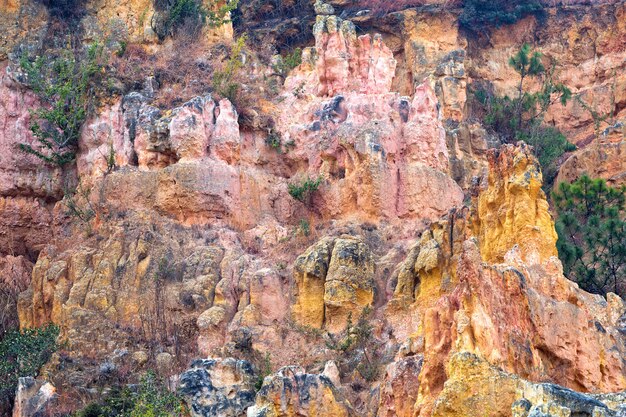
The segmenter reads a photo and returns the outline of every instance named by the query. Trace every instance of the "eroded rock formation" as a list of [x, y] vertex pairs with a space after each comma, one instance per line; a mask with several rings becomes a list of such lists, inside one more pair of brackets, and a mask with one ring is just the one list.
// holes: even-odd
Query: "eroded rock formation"
[[[149, 90], [108, 99], [82, 128], [75, 170], [54, 170], [16, 148], [33, 140], [27, 126], [37, 98], [11, 75], [15, 64], [1, 63], [0, 88], [0, 285], [20, 288], [18, 315], [23, 328], [54, 322], [60, 326], [63, 350], [54, 355], [41, 374], [77, 409], [92, 394], [122, 378], [155, 368], [180, 387], [194, 416], [473, 416], [622, 416], [626, 380], [626, 302], [612, 293], [605, 298], [584, 292], [564, 277], [557, 255], [554, 224], [542, 185], [542, 175], [532, 149], [524, 144], [502, 145], [469, 115], [469, 85], [485, 81], [501, 92], [510, 92], [514, 78], [505, 61], [516, 46], [535, 35], [545, 56], [564, 62], [559, 77], [587, 99], [605, 105], [607, 86], [614, 82], [615, 119], [623, 118], [624, 5], [613, 1], [551, 8], [544, 27], [532, 17], [492, 32], [489, 46], [481, 47], [458, 27], [457, 10], [435, 5], [423, 9], [409, 7], [378, 23], [385, 33], [358, 35], [353, 21], [334, 15], [346, 2], [316, 3], [315, 44], [304, 49], [302, 63], [287, 76], [274, 102], [263, 103], [271, 126], [254, 129], [240, 127], [238, 111], [229, 100], [206, 94], [167, 111], [154, 106]], [[616, 122], [586, 147], [593, 123], [575, 103], [563, 111], [551, 110], [548, 118], [581, 147], [563, 165], [558, 178], [571, 180], [586, 170], [620, 185], [624, 179], [623, 128]], [[153, 8], [142, 1], [86, 7], [94, 31], [113, 15], [127, 23], [130, 36], [160, 48], [151, 29], [138, 19], [136, 7]], [[64, 182], [78, 181], [91, 191], [84, 202], [96, 215], [86, 224], [65, 215]], [[26, 405], [45, 410], [53, 390], [41, 380], [20, 389], [17, 416]], [[318, 181], [318, 188], [299, 200], [289, 194], [307, 179]], [[0, 43], [0, 58], [14, 46], [25, 24]], [[28, 2], [9, 3], [2, 19], [14, 19]], [[231, 38], [229, 24], [201, 36]], [[280, 146], [268, 146], [270, 136]]]

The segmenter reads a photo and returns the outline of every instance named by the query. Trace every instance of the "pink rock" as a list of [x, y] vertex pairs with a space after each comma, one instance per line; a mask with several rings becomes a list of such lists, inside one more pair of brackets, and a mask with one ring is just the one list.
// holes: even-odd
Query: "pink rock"
[[10, 76], [10, 68], [5, 65], [0, 65], [0, 196], [8, 196], [25, 195], [50, 199], [58, 199], [62, 193], [61, 171], [44, 163], [36, 157], [19, 150], [19, 144], [36, 145], [36, 140], [32, 135], [29, 127], [31, 122], [31, 111], [36, 109], [39, 105], [37, 98], [34, 94], [13, 80]]
[[133, 145], [125, 133], [124, 115], [119, 101], [112, 106], [104, 109], [96, 116], [86, 122], [82, 130], [77, 159], [78, 174], [82, 177], [98, 177], [107, 171], [109, 162], [114, 162], [115, 167], [121, 167], [131, 165], [134, 152]]
[[[305, 63], [298, 69], [292, 72], [284, 84], [289, 90], [301, 86], [306, 90], [323, 97], [346, 93], [351, 91], [370, 94], [377, 94], [389, 92], [395, 73], [396, 63], [391, 50], [383, 43], [381, 35], [375, 35], [373, 41], [370, 35], [364, 35], [357, 38], [355, 28], [352, 22], [343, 20], [336, 16], [318, 16], [314, 29], [316, 44], [314, 49], [309, 49], [303, 53]], [[312, 76], [312, 68], [317, 77]]]
[[211, 154], [224, 161], [230, 164], [234, 164], [238, 162], [240, 157], [240, 136], [237, 112], [230, 101], [226, 99], [220, 100], [217, 115], [215, 121], [215, 129], [211, 145]]
[[30, 283], [33, 264], [22, 256], [14, 256], [8, 255], [4, 257], [0, 257], [0, 287], [20, 292], [26, 289]]
[[215, 128], [215, 102], [209, 97], [198, 97], [184, 104], [174, 116], [169, 124], [169, 134], [172, 147], [180, 161], [184, 161], [202, 158], [208, 155], [209, 143]]

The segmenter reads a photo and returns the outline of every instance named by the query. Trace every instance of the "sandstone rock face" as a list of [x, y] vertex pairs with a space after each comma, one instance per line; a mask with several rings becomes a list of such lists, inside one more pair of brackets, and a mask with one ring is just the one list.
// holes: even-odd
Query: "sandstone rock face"
[[324, 295], [325, 315], [326, 328], [339, 330], [344, 327], [349, 317], [358, 317], [364, 308], [372, 305], [374, 296], [374, 266], [371, 253], [367, 245], [354, 239], [339, 239], [335, 240], [326, 279]]
[[44, 382], [38, 381], [31, 377], [19, 378], [18, 386], [16, 391], [15, 406], [13, 410], [13, 417], [42, 417], [48, 415], [50, 403], [55, 397], [55, 387], [48, 382]]
[[24, 88], [12, 79], [10, 68], [0, 63], [0, 255], [11, 253], [19, 255], [25, 255], [32, 251], [39, 250], [49, 239], [52, 226], [52, 203], [62, 197], [63, 181], [60, 170], [50, 168], [33, 156], [18, 150], [19, 144], [31, 144], [35, 141], [29, 129], [31, 115], [30, 111], [38, 102], [35, 95]]
[[[26, 289], [19, 298], [20, 325], [24, 328], [51, 322], [60, 325], [63, 350], [54, 356], [43, 372], [65, 399], [76, 393], [101, 392], [130, 369], [133, 376], [152, 368], [175, 381], [180, 373], [181, 391], [196, 416], [508, 416], [619, 416], [626, 390], [626, 303], [612, 293], [605, 298], [588, 294], [566, 279], [556, 255], [556, 237], [535, 157], [526, 145], [502, 145], [477, 122], [467, 93], [472, 82], [490, 82], [498, 93], [511, 92], [514, 78], [506, 61], [523, 41], [535, 39], [546, 56], [564, 62], [558, 78], [606, 112], [608, 91], [614, 90], [615, 122], [590, 143], [593, 122], [575, 102], [565, 109], [551, 109], [547, 118], [582, 146], [561, 169], [560, 179], [569, 179], [587, 171], [618, 184], [623, 182], [623, 119], [624, 5], [610, 1], [550, 8], [543, 25], [530, 18], [491, 32], [490, 45], [479, 45], [457, 27], [458, 2], [426, 2], [431, 6], [405, 9], [374, 22], [365, 12], [353, 19], [386, 29], [384, 35], [358, 35], [348, 12], [333, 16], [354, 2], [316, 2], [315, 47], [304, 49], [302, 64], [288, 75], [275, 100], [261, 103], [269, 121], [265, 130], [239, 126], [238, 110], [227, 100], [204, 94], [168, 111], [152, 106], [149, 91], [110, 99], [82, 128], [75, 173], [51, 170], [15, 148], [32, 140], [27, 125], [37, 99], [4, 70], [0, 85], [0, 270], [0, 284]], [[152, 18], [152, 3], [137, 1], [86, 3], [85, 36], [97, 37], [112, 17], [125, 25], [130, 39], [153, 43]], [[96, 215], [88, 225], [64, 216], [63, 181], [75, 175], [91, 192], [87, 202]], [[26, 2], [1, 3], [0, 29], [26, 10]], [[289, 193], [307, 179], [319, 180], [319, 188], [298, 201]], [[34, 393], [20, 395], [17, 410], [46, 396], [36, 383]], [[0, 57], [16, 44], [17, 31], [0, 40]], [[202, 41], [229, 37], [227, 27], [203, 33]], [[254, 392], [258, 376], [267, 374], [260, 391]], [[115, 155], [115, 167], [107, 166], [105, 155]], [[360, 316], [367, 322], [358, 329], [353, 325]]]
[[[451, 376], [435, 406], [434, 416], [468, 416], [478, 409], [486, 415], [495, 416], [572, 416], [576, 415], [605, 416], [619, 415], [622, 405], [616, 405], [615, 400], [622, 401], [624, 394], [620, 393], [604, 396], [584, 395], [553, 384], [538, 384], [529, 382], [495, 368], [476, 356], [462, 351], [454, 356], [450, 363]], [[461, 393], [473, 392], [471, 400]]]
[[371, 253], [367, 245], [357, 239], [351, 238], [339, 238], [334, 240], [324, 239], [308, 249], [306, 253], [302, 255], [296, 260], [295, 277], [297, 288], [296, 301], [293, 308], [294, 318], [301, 324], [317, 328], [325, 327], [332, 332], [343, 330], [349, 317], [358, 317], [364, 308], [372, 305], [374, 296], [374, 266]]
[[563, 163], [555, 182], [557, 184], [561, 182], [572, 182], [585, 173], [593, 178], [604, 178], [611, 186], [619, 186], [626, 183], [626, 140], [612, 142], [598, 142], [581, 149], [575, 153]]
[[490, 167], [486, 190], [480, 193], [478, 204], [477, 234], [481, 245], [481, 253], [485, 261], [494, 263], [501, 262], [508, 251], [515, 245], [519, 245], [522, 253], [527, 257], [533, 257], [531, 263], [537, 263], [557, 254], [555, 249], [557, 237], [544, 193], [541, 188], [542, 182], [541, 173], [531, 150], [527, 146], [515, 151], [511, 144], [489, 154]]
[[335, 241], [331, 239], [324, 239], [313, 246], [309, 247], [305, 253], [299, 256], [296, 260], [294, 268], [294, 277], [297, 287], [296, 301], [293, 307], [293, 313], [296, 320], [304, 325], [319, 328], [323, 327], [325, 316], [324, 300], [326, 276], [328, 271], [332, 249]]
[[246, 409], [253, 404], [255, 395], [254, 390], [255, 375], [251, 364], [245, 361], [229, 358], [225, 359], [214, 359], [198, 360], [193, 362], [190, 369], [181, 375], [179, 391], [188, 398], [193, 416], [204, 417], [214, 416], [219, 417], [238, 417], [246, 415]]
[[[560, 262], [552, 255], [554, 248], [553, 227], [540, 188], [540, 177], [532, 176], [536, 169], [525, 148], [504, 147], [498, 155], [492, 154], [490, 172], [499, 173], [475, 198], [476, 211], [453, 213], [444, 224], [433, 224], [394, 272], [397, 280], [394, 295], [385, 310], [397, 335], [423, 338], [415, 351], [425, 356], [419, 379], [419, 393], [415, 406], [419, 415], [466, 415], [475, 404], [469, 402], [466, 409], [448, 407], [446, 384], [453, 384], [449, 376], [464, 366], [454, 362], [455, 352], [472, 352], [487, 363], [533, 381], [548, 379], [564, 386], [583, 391], [615, 391], [624, 389], [626, 372], [621, 357], [625, 348], [618, 319], [626, 307], [621, 299], [614, 305], [585, 293], [563, 277]], [[524, 242], [506, 240], [505, 224], [495, 221], [501, 233], [489, 240], [478, 232], [491, 221], [483, 214], [502, 213], [501, 218], [507, 219], [506, 212], [533, 213], [528, 217], [509, 220], [508, 224], [531, 225], [532, 234], [541, 229], [541, 223], [550, 226], [545, 233], [528, 236]], [[509, 415], [514, 391], [507, 397], [491, 392], [477, 379], [475, 383], [461, 370], [463, 383], [474, 384], [476, 388], [455, 386], [449, 391], [456, 393], [480, 389], [485, 403], [503, 408], [490, 410], [488, 415]], [[515, 192], [501, 191], [507, 196], [489, 211], [480, 208], [496, 188], [491, 188], [497, 183], [511, 187]], [[532, 201], [533, 210], [515, 209], [517, 204], [525, 205]], [[494, 257], [494, 243], [502, 255]], [[516, 236], [524, 233], [524, 227], [511, 234]]]
[[[607, 1], [593, 6], [570, 6], [551, 10], [547, 21], [541, 22], [531, 18], [524, 19], [511, 27], [501, 28], [493, 33], [490, 38], [491, 47], [477, 49], [470, 70], [474, 78], [490, 80], [500, 93], [513, 93], [516, 78], [514, 70], [507, 65], [508, 58], [519, 45], [530, 40], [537, 33], [542, 40], [539, 50], [549, 59], [555, 60], [557, 64], [557, 79], [571, 88], [574, 95], [578, 95], [599, 114], [609, 113], [613, 94], [615, 101], [615, 115], [617, 120], [624, 120], [623, 106], [625, 86], [624, 71], [626, 49], [624, 43], [626, 28], [623, 23], [625, 10], [622, 2]], [[572, 100], [565, 109], [556, 104], [550, 112], [547, 119], [561, 129], [572, 143], [583, 145], [590, 142], [594, 135], [593, 116], [576, 100]], [[593, 7], [593, 13], [588, 13], [588, 7]], [[615, 94], [609, 93], [614, 88]]]
[[[216, 103], [210, 96], [197, 98], [165, 114], [146, 103], [146, 98], [137, 93], [132, 93], [88, 124], [84, 130], [77, 165], [81, 176], [100, 181], [100, 197], [114, 207], [124, 200], [123, 208], [150, 208], [186, 224], [203, 224], [220, 222], [243, 229], [253, 228], [269, 216], [279, 222], [295, 222], [307, 209], [288, 195], [286, 176], [291, 176], [290, 183], [297, 183], [307, 177], [321, 176], [324, 181], [312, 200], [312, 207], [324, 218], [351, 218], [355, 216], [375, 222], [381, 219], [420, 221], [437, 218], [463, 199], [461, 188], [450, 178], [445, 134], [437, 110], [437, 100], [432, 89], [424, 85], [417, 88], [412, 102], [393, 93], [375, 94], [352, 93], [330, 99], [314, 98], [304, 105], [290, 93], [276, 110], [276, 129], [282, 133], [282, 143], [293, 143], [293, 149], [279, 157], [263, 144], [264, 136], [240, 134], [235, 110], [227, 99]], [[114, 149], [117, 170], [108, 174], [104, 155], [108, 155]], [[308, 170], [293, 169], [308, 164]]]
[[377, 415], [383, 417], [409, 416], [414, 415], [415, 409], [415, 404], [419, 390], [419, 375], [421, 371], [423, 361], [423, 357], [416, 355], [398, 359], [387, 366], [385, 377], [381, 387], [380, 400], [380, 404]]
[[0, 275], [3, 279], [0, 282], [4, 288], [14, 289], [19, 292], [25, 290], [30, 284], [32, 268], [33, 267], [32, 263], [22, 256], [16, 256], [8, 255], [4, 257], [0, 257]]
[[327, 417], [335, 416], [343, 417], [356, 415], [349, 404], [339, 394], [329, 379], [321, 375], [307, 374], [302, 368], [294, 366], [280, 369], [276, 374], [265, 378], [263, 385], [257, 395], [255, 405], [248, 409], [247, 417], [294, 417], [304, 415], [311, 415]]

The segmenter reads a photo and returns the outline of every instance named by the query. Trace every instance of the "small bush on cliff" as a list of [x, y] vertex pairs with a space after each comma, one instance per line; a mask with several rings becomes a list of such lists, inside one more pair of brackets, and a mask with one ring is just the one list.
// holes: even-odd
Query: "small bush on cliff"
[[572, 183], [561, 183], [552, 195], [557, 215], [556, 227], [559, 238], [557, 244], [559, 255], [563, 263], [565, 275], [587, 291], [604, 295], [610, 291], [626, 297], [626, 187], [616, 188], [608, 186], [603, 179], [592, 179], [584, 175]]
[[59, 334], [59, 328], [51, 323], [42, 327], [22, 330], [14, 329], [7, 331], [0, 340], [0, 403], [12, 403], [15, 391], [19, 378], [28, 376], [37, 377], [40, 369], [49, 359], [52, 354], [58, 347], [56, 340]]
[[308, 202], [312, 194], [317, 191], [322, 182], [322, 178], [321, 176], [315, 179], [307, 178], [303, 181], [299, 183], [293, 183], [288, 185], [288, 191], [291, 196], [295, 199], [302, 202]]
[[152, 372], [148, 372], [136, 386], [119, 388], [114, 388], [102, 403], [92, 403], [79, 412], [75, 413], [75, 417], [114, 417], [118, 416], [137, 417], [180, 417], [189, 415], [187, 408], [182, 398], [178, 395], [169, 391], [163, 381]]
[[20, 65], [26, 76], [27, 83], [42, 101], [42, 107], [32, 112], [34, 116], [30, 128], [37, 142], [33, 144], [23, 143], [19, 145], [20, 149], [36, 156], [45, 162], [62, 167], [74, 160], [80, 135], [80, 130], [94, 101], [94, 80], [103, 68], [102, 57], [102, 46], [95, 42], [89, 46], [84, 55], [76, 51], [63, 50], [55, 57], [46, 57], [40, 56], [32, 60], [25, 56], [20, 60]]
[[[537, 157], [542, 167], [546, 184], [550, 184], [556, 173], [556, 160], [565, 152], [574, 150], [575, 146], [569, 143], [564, 136], [558, 129], [544, 124], [545, 113], [553, 105], [559, 103], [564, 106], [571, 99], [571, 92], [564, 84], [555, 82], [553, 78], [555, 67], [554, 63], [550, 69], [546, 69], [542, 61], [542, 55], [536, 51], [532, 51], [529, 45], [525, 44], [516, 54], [509, 59], [509, 64], [519, 75], [516, 94], [512, 97], [508, 96], [499, 97], [482, 90], [476, 92], [475, 97], [485, 111], [484, 124], [498, 134], [505, 143], [513, 143], [521, 140], [533, 146]], [[526, 83], [532, 80], [540, 82], [540, 89], [533, 91], [528, 90]]]
[[222, 69], [215, 72], [213, 76], [213, 89], [220, 97], [229, 99], [238, 109], [243, 106], [238, 105], [240, 93], [239, 73], [244, 65], [244, 50], [247, 37], [245, 34], [238, 38], [232, 47], [229, 58]]
[[540, 1], [536, 0], [521, 0], [517, 1], [503, 0], [465, 0], [463, 4], [463, 8], [459, 18], [460, 27], [475, 33], [485, 33], [491, 28], [496, 28], [514, 23], [529, 15], [541, 16], [545, 11]]
[[289, 74], [290, 71], [299, 66], [302, 62], [302, 48], [295, 48], [292, 52], [285, 55], [277, 57], [277, 60], [273, 63], [272, 67], [276, 74], [280, 76], [285, 77]]
[[350, 314], [348, 317], [345, 330], [339, 334], [335, 335], [328, 333], [326, 344], [328, 348], [338, 353], [337, 360], [341, 368], [356, 369], [364, 380], [368, 382], [373, 382], [379, 377], [382, 366], [382, 352], [380, 351], [381, 343], [374, 338], [373, 328], [369, 321], [372, 311], [371, 307], [365, 307], [361, 313], [355, 325]]
[[211, 27], [217, 27], [230, 22], [230, 13], [237, 8], [239, 0], [227, 0], [219, 5], [217, 1], [213, 1], [206, 7], [201, 0], [156, 0], [155, 3], [158, 9], [164, 10], [164, 14], [162, 23], [153, 22], [153, 27], [161, 40], [168, 36], [175, 35], [178, 31], [183, 30], [188, 33], [197, 33], [205, 24]]

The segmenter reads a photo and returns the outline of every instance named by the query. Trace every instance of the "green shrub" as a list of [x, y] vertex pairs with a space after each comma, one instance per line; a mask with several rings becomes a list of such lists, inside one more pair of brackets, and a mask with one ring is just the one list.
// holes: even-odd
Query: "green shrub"
[[356, 323], [353, 323], [351, 313], [348, 317], [345, 330], [337, 335], [327, 334], [327, 348], [336, 351], [338, 355], [337, 359], [340, 365], [350, 367], [354, 366], [357, 359], [356, 369], [366, 381], [371, 382], [375, 381], [380, 375], [382, 364], [382, 356], [377, 346], [378, 342], [374, 337], [373, 328], [370, 322], [370, 318], [372, 311], [371, 307], [366, 306], [362, 311]]
[[283, 63], [286, 69], [290, 71], [298, 66], [302, 63], [302, 48], [295, 48], [293, 52], [283, 57]]
[[[499, 97], [489, 93], [485, 90], [476, 91], [473, 96], [485, 112], [483, 123], [493, 131], [506, 143], [513, 143], [520, 140], [532, 145], [543, 170], [546, 186], [550, 185], [557, 171], [556, 163], [559, 157], [565, 152], [574, 150], [575, 146], [568, 142], [563, 134], [556, 128], [544, 125], [545, 114], [550, 106], [557, 103], [564, 105], [571, 99], [571, 92], [564, 84], [553, 82], [554, 65], [547, 71], [542, 62], [542, 55], [538, 52], [532, 51], [529, 45], [525, 44], [509, 61], [509, 65], [514, 68], [519, 76], [516, 95]], [[525, 82], [532, 78], [541, 82], [540, 88], [535, 91], [528, 91]]]
[[544, 13], [544, 8], [540, 1], [536, 0], [520, 0], [516, 1], [504, 0], [465, 0], [463, 6], [459, 19], [460, 26], [472, 32], [479, 33], [485, 33], [491, 28], [496, 28], [506, 25], [512, 24], [529, 15], [542, 16]]
[[608, 186], [603, 179], [591, 179], [586, 174], [573, 183], [561, 183], [552, 194], [555, 209], [557, 213], [556, 228], [559, 238], [557, 244], [560, 259], [563, 263], [565, 275], [587, 291], [604, 295], [610, 291], [624, 297], [626, 292], [626, 187], [616, 188]]
[[266, 145], [275, 150], [278, 154], [282, 154], [288, 152], [291, 148], [295, 147], [295, 143], [292, 139], [284, 143], [283, 142], [280, 132], [273, 129], [269, 129], [268, 134], [265, 141]]
[[141, 380], [137, 386], [132, 387], [114, 388], [106, 397], [102, 403], [94, 403], [74, 414], [78, 417], [115, 417], [119, 416], [130, 417], [180, 417], [188, 415], [187, 408], [182, 398], [178, 395], [169, 391], [163, 382], [152, 372], [148, 372]]
[[311, 196], [315, 191], [317, 191], [322, 182], [322, 178], [321, 176], [315, 179], [309, 178], [300, 183], [293, 183], [288, 185], [288, 191], [291, 196], [295, 199], [302, 202], [306, 202]]
[[28, 376], [37, 377], [40, 369], [50, 358], [52, 354], [58, 347], [56, 340], [59, 334], [59, 328], [51, 323], [42, 327], [22, 330], [13, 329], [6, 332], [0, 341], [0, 402], [11, 402], [18, 382], [18, 378]]
[[269, 353], [270, 352], [266, 352], [261, 364], [259, 371], [259, 375], [257, 381], [255, 382], [255, 386], [256, 392], [260, 390], [263, 384], [264, 378], [272, 374], [272, 370], [271, 357]]
[[229, 99], [233, 104], [237, 104], [237, 98], [239, 91], [240, 84], [238, 81], [240, 71], [244, 65], [243, 54], [247, 37], [245, 34], [237, 39], [232, 48], [229, 59], [223, 69], [218, 71], [215, 71], [213, 77], [213, 89], [220, 97]]
[[102, 69], [102, 47], [97, 42], [89, 46], [84, 56], [69, 50], [63, 50], [55, 57], [46, 57], [40, 56], [32, 60], [24, 55], [20, 61], [20, 65], [27, 78], [27, 83], [42, 101], [42, 107], [32, 112], [34, 116], [30, 128], [37, 141], [35, 145], [23, 143], [19, 145], [21, 150], [36, 156], [45, 162], [62, 167], [74, 160], [80, 135], [80, 130], [93, 104], [95, 96], [93, 87], [95, 77]]
[[157, 34], [162, 38], [169, 35], [172, 36], [179, 30], [183, 29], [190, 33], [194, 33], [207, 23], [210, 27], [217, 27], [230, 22], [230, 13], [237, 8], [239, 0], [228, 0], [222, 5], [216, 8], [216, 2], [211, 2], [208, 7], [204, 6], [202, 0], [167, 0], [165, 4], [161, 6], [166, 10], [166, 14], [162, 30], [157, 30]]
[[304, 219], [300, 219], [298, 229], [300, 233], [306, 237], [310, 235], [311, 230], [310, 229], [310, 223], [308, 220]]
[[291, 53], [280, 57], [276, 63], [273, 68], [276, 73], [280, 75], [285, 76], [292, 70], [301, 64], [302, 60], [302, 48], [295, 48]]
[[85, 224], [87, 224], [95, 217], [96, 213], [90, 199], [91, 189], [84, 187], [80, 182], [74, 189], [70, 188], [66, 188], [64, 191], [64, 197], [63, 201], [67, 209], [66, 214]]

